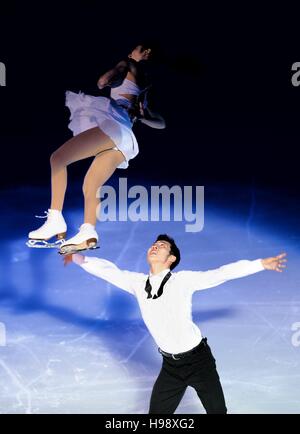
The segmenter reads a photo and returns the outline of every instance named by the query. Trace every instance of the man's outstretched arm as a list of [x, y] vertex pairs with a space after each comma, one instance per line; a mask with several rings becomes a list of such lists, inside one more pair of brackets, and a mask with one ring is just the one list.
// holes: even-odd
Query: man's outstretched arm
[[247, 276], [263, 270], [273, 270], [281, 273], [286, 266], [286, 253], [282, 253], [277, 256], [263, 259], [258, 259], [253, 261], [243, 260], [232, 263], [213, 270], [209, 270], [204, 272], [198, 271], [185, 271], [177, 273], [184, 279], [185, 284], [190, 290], [195, 291], [217, 286], [229, 280]]
[[115, 264], [107, 260], [101, 258], [84, 256], [80, 254], [73, 254], [64, 256], [64, 266], [72, 262], [78, 265], [86, 271], [91, 274], [102, 279], [107, 281], [112, 284], [132, 294], [135, 294], [135, 289], [141, 282], [145, 280], [145, 276], [141, 273], [132, 272], [124, 270], [119, 269]]

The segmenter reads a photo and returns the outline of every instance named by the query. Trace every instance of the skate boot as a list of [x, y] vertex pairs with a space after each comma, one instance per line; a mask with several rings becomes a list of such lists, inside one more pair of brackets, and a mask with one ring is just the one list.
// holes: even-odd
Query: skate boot
[[75, 253], [75, 252], [89, 249], [94, 249], [99, 248], [97, 245], [98, 239], [98, 235], [93, 224], [86, 223], [81, 225], [80, 229], [77, 235], [65, 241], [60, 247], [59, 253], [63, 255]]
[[[66, 236], [67, 226], [61, 211], [58, 210], [48, 209], [45, 216], [35, 216], [38, 218], [47, 218], [46, 222], [39, 228], [37, 230], [31, 231], [28, 235], [29, 239], [26, 243], [28, 247], [41, 248], [59, 248], [64, 241]], [[47, 241], [54, 237], [58, 239], [52, 243]]]

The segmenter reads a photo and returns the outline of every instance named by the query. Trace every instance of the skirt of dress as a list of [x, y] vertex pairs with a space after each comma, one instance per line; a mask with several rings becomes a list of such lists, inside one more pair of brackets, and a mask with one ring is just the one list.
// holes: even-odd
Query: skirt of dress
[[134, 158], [138, 154], [139, 150], [137, 141], [132, 129], [132, 123], [125, 108], [121, 107], [113, 100], [109, 98], [100, 96], [99, 97], [87, 95], [81, 92], [77, 93], [70, 91], [66, 91], [66, 105], [69, 109], [71, 114], [68, 126], [74, 136], [93, 127], [99, 127], [104, 133], [108, 135], [115, 144], [116, 148], [122, 152], [126, 159], [117, 168], [127, 168], [129, 160]]

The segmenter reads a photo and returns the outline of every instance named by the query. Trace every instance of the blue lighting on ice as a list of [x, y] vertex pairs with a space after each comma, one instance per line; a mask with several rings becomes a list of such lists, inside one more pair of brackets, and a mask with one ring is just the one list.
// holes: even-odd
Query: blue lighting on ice
[[[25, 246], [28, 232], [40, 224], [33, 216], [47, 208], [48, 190], [32, 188], [0, 192], [2, 208], [1, 219], [2, 238], [0, 257], [0, 413], [147, 413], [152, 387], [161, 366], [161, 355], [143, 323], [134, 297], [85, 272], [74, 264], [64, 268], [62, 258], [52, 249], [30, 249]], [[241, 259], [253, 259], [270, 256], [286, 251], [289, 261], [287, 270], [283, 273], [266, 271], [213, 288], [198, 292], [193, 298], [193, 316], [214, 351], [229, 413], [298, 413], [300, 406], [300, 340], [295, 339], [295, 323], [300, 323], [299, 270], [300, 252], [299, 248], [300, 230], [295, 213], [296, 199], [276, 195], [274, 192], [234, 187], [221, 188], [215, 186], [206, 188], [204, 229], [197, 233], [185, 233], [183, 222], [99, 222], [97, 228], [100, 235], [101, 248], [87, 254], [109, 259], [125, 270], [148, 272], [145, 253], [157, 234], [166, 232], [175, 238], [182, 252], [182, 261], [178, 269], [205, 270]], [[66, 203], [65, 216], [69, 224], [68, 233], [73, 235], [82, 222], [82, 197], [71, 206]], [[204, 411], [194, 390], [188, 389], [178, 409], [177, 413], [198, 413]]]

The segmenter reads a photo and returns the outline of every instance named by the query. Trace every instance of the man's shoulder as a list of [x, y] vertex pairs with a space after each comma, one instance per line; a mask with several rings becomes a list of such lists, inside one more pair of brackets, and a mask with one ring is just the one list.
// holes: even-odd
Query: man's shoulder
[[174, 282], [176, 282], [180, 285], [191, 285], [195, 283], [196, 281], [198, 282], [203, 279], [206, 273], [203, 271], [199, 270], [195, 271], [191, 270], [181, 270], [173, 274]]
[[172, 275], [175, 277], [181, 277], [191, 275], [195, 273], [201, 273], [204, 271], [200, 270], [196, 270], [198, 271], [192, 270], [179, 270], [181, 271], [173, 272], [172, 271]]
[[148, 277], [148, 275], [144, 273], [140, 272], [126, 270], [122, 270], [125, 272], [131, 275], [132, 277], [137, 279], [138, 280], [146, 280]]
[[132, 271], [128, 271], [131, 273], [137, 276], [137, 277], [146, 278], [148, 277], [148, 275], [144, 273], [140, 272]]

